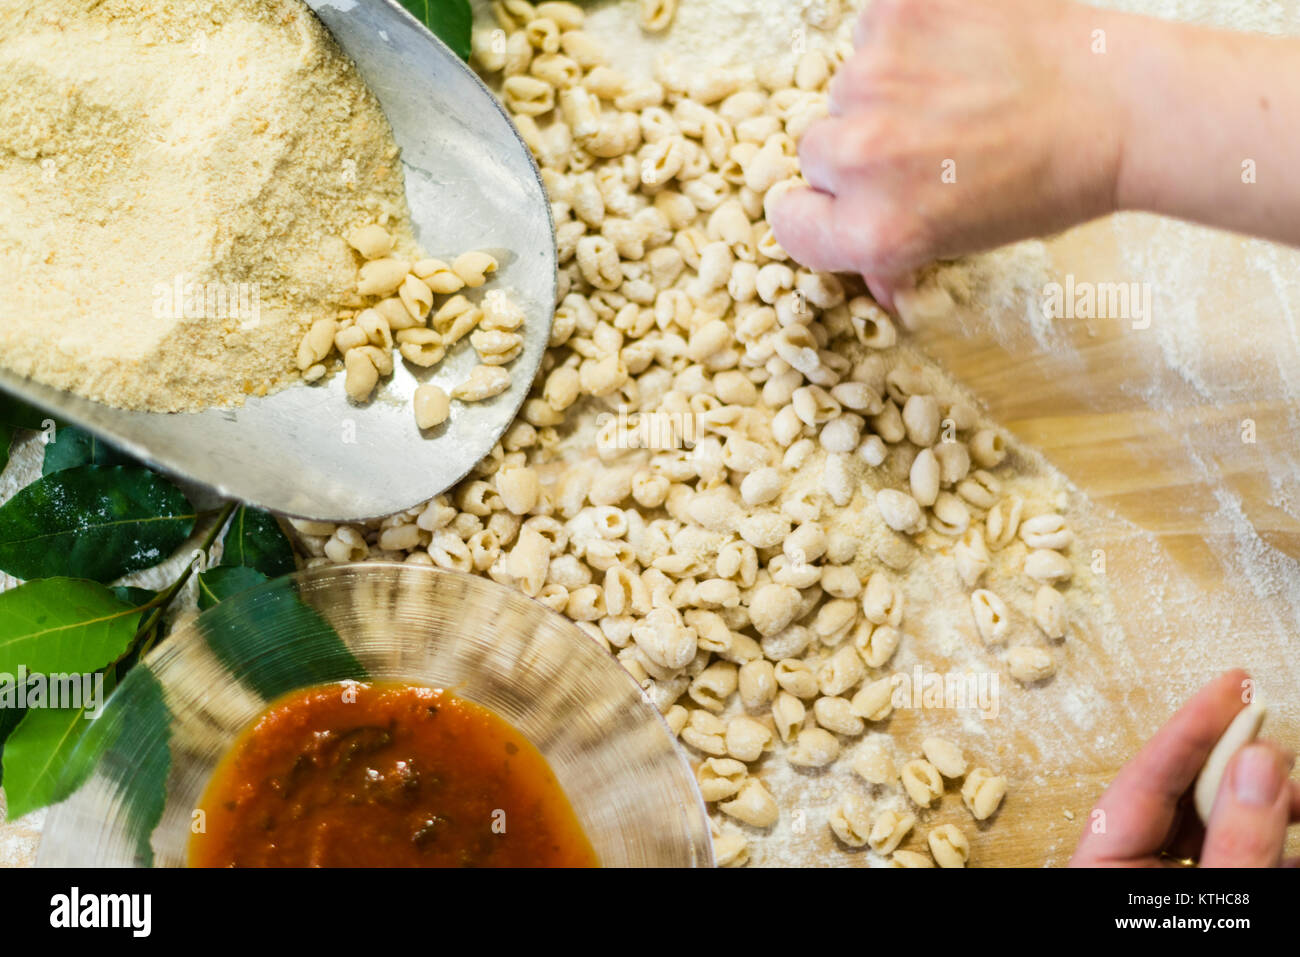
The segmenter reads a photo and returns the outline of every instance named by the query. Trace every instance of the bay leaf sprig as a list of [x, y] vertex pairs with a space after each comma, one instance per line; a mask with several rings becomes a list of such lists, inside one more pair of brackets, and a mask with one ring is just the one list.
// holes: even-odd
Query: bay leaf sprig
[[[15, 683], [21, 665], [29, 676], [96, 675], [108, 694], [167, 633], [169, 610], [197, 574], [200, 608], [296, 569], [295, 550], [273, 515], [232, 501], [211, 512], [199, 512], [175, 483], [83, 430], [54, 422], [45, 414], [0, 393], [0, 472], [6, 466], [10, 446], [24, 430], [40, 431], [45, 444], [41, 476], [0, 505], [0, 570], [24, 581], [0, 595], [0, 677], [0, 701], [0, 771], [10, 819], [64, 799], [77, 788], [111, 742], [87, 718], [87, 707], [18, 707]], [[130, 781], [131, 787], [152, 792], [141, 796], [143, 806], [154, 809], [140, 823], [138, 849], [142, 862], [149, 858], [148, 834], [165, 797], [168, 758], [165, 740], [147, 775]], [[206, 526], [189, 563], [159, 592], [113, 582], [171, 559], [201, 524]], [[156, 720], [166, 724], [166, 706], [158, 695]], [[219, 539], [222, 547], [218, 565], [211, 562]]]

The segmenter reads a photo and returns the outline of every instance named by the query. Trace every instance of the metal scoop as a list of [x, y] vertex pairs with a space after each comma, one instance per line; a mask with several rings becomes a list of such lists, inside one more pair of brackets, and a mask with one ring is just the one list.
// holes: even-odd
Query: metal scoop
[[501, 264], [486, 288], [504, 288], [526, 313], [523, 352], [509, 367], [511, 387], [496, 398], [474, 403], [453, 402], [450, 420], [425, 435], [417, 428], [410, 400], [417, 385], [429, 381], [450, 392], [478, 362], [467, 340], [457, 345], [431, 373], [417, 369], [418, 377], [399, 360], [393, 376], [367, 405], [349, 402], [339, 374], [321, 385], [295, 385], [237, 408], [178, 414], [122, 411], [0, 370], [0, 388], [100, 435], [123, 450], [175, 476], [212, 487], [221, 494], [295, 517], [341, 521], [383, 516], [415, 506], [456, 483], [491, 450], [516, 415], [532, 385], [549, 338], [556, 293], [556, 251], [549, 205], [534, 159], [495, 98], [465, 63], [393, 0], [308, 0], [378, 99], [401, 149], [409, 204], [421, 245], [434, 255], [484, 248], [497, 254]]

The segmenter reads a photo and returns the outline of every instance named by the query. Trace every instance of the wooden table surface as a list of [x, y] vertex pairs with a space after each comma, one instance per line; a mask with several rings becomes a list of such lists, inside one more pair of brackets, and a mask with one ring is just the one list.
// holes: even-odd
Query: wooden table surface
[[[1057, 321], [1044, 342], [1036, 342], [1019, 309], [973, 308], [915, 331], [919, 342], [985, 402], [993, 417], [1056, 464], [1098, 507], [1090, 544], [1108, 554], [1107, 580], [1125, 644], [1122, 670], [1090, 680], [1090, 690], [1103, 697], [1123, 753], [1132, 753], [1197, 685], [1230, 666], [1246, 667], [1273, 706], [1264, 734], [1300, 749], [1300, 674], [1294, 661], [1300, 622], [1300, 408], [1296, 383], [1300, 378], [1300, 253], [1151, 217], [1126, 215], [1083, 226], [1045, 244], [1056, 281], [1148, 283], [1154, 306], [1149, 329], [1127, 320]], [[995, 831], [981, 832], [976, 848], [985, 864], [1064, 863], [1090, 804], [1122, 762], [1088, 760], [1067, 750], [1032, 786], [1011, 794]], [[1300, 852], [1300, 828], [1294, 828], [1289, 852]]]

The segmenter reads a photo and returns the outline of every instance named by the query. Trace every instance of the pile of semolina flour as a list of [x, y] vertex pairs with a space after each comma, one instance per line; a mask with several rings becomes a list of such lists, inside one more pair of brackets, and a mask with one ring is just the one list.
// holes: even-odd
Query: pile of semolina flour
[[355, 303], [357, 259], [341, 237], [358, 224], [380, 222], [397, 235], [399, 248], [413, 245], [398, 154], [388, 123], [354, 67], [301, 0], [0, 0], [0, 267], [9, 284], [0, 306], [0, 364], [23, 375], [123, 409], [190, 411], [240, 402], [286, 385], [298, 376], [293, 362], [299, 341], [312, 322]]

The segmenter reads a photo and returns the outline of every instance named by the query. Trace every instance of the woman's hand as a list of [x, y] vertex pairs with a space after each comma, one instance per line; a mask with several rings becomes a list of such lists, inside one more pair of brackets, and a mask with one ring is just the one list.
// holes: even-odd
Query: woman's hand
[[814, 189], [797, 189], [774, 201], [770, 219], [777, 239], [796, 260], [814, 269], [860, 272], [883, 305], [891, 306], [893, 289], [909, 286], [911, 271], [937, 258], [948, 258], [1047, 233], [1123, 208], [1151, 211], [1300, 245], [1300, 186], [1292, 175], [1300, 150], [1300, 39], [1221, 31], [1108, 11], [1058, 0], [873, 0], [856, 26], [856, 52], [831, 80], [831, 116], [809, 127], [798, 147], [804, 174]]
[[1288, 824], [1300, 819], [1300, 787], [1288, 780], [1295, 756], [1270, 742], [1261, 741], [1241, 749], [1229, 764], [1208, 825], [1202, 828], [1191, 801], [1190, 790], [1215, 744], [1244, 705], [1243, 692], [1250, 682], [1244, 672], [1234, 669], [1205, 686], [1127, 763], [1093, 809], [1070, 866], [1164, 866], [1184, 857], [1196, 860], [1204, 867], [1273, 867], [1281, 863]]
[[814, 189], [792, 191], [774, 205], [771, 218], [777, 240], [801, 263], [816, 269], [859, 272], [867, 277], [878, 298], [925, 262], [1056, 230], [1114, 209], [1123, 119], [1106, 82], [1105, 55], [1091, 52], [1092, 34], [1106, 14], [1059, 0], [873, 0], [856, 26], [856, 54], [839, 69], [830, 87], [830, 117], [811, 126], [798, 144], [803, 173]]

